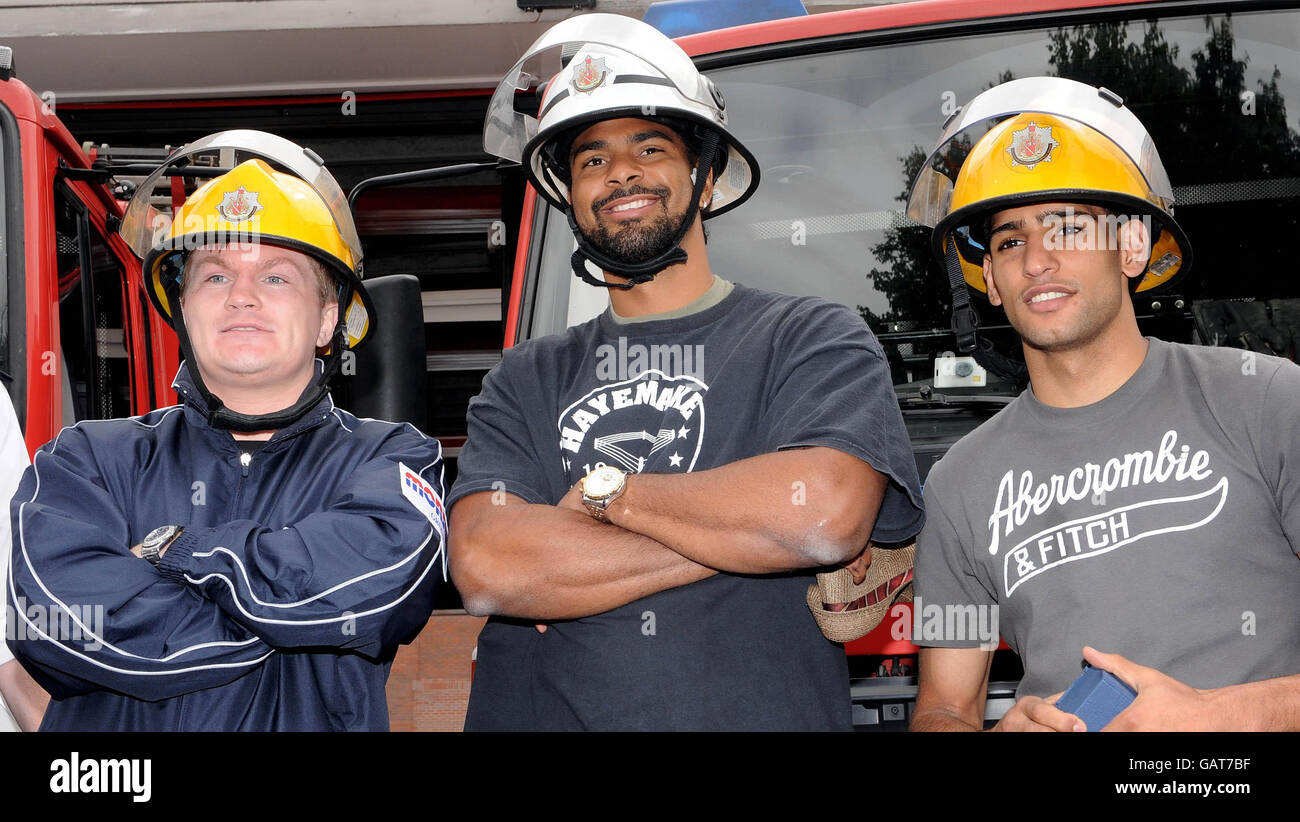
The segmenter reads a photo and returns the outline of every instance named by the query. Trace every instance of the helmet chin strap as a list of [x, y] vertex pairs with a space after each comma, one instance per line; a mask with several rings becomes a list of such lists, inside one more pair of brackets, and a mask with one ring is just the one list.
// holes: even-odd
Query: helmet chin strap
[[[653, 280], [656, 275], [670, 266], [686, 262], [688, 258], [687, 252], [679, 246], [692, 225], [699, 210], [699, 204], [719, 141], [719, 134], [708, 129], [703, 140], [695, 169], [695, 179], [689, 206], [681, 224], [669, 248], [657, 255], [637, 263], [628, 263], [616, 260], [592, 245], [579, 228], [571, 202], [566, 212], [569, 226], [577, 239], [578, 247], [570, 258], [574, 274], [586, 283], [599, 287], [629, 290], [635, 286]], [[586, 265], [587, 261], [595, 263], [601, 270], [625, 279], [625, 283], [609, 282], [592, 276]]]
[[187, 332], [180, 300], [178, 279], [171, 279], [166, 286], [166, 292], [172, 311], [174, 328], [178, 337], [180, 351], [186, 363], [190, 365], [189, 373], [207, 406], [206, 421], [211, 427], [245, 433], [282, 429], [299, 420], [326, 396], [330, 380], [337, 374], [341, 366], [341, 355], [346, 343], [344, 316], [342, 312], [335, 328], [329, 354], [325, 359], [323, 372], [313, 385], [309, 386], [295, 404], [280, 411], [258, 415], [248, 415], [228, 409], [220, 398], [211, 393], [204, 382]]

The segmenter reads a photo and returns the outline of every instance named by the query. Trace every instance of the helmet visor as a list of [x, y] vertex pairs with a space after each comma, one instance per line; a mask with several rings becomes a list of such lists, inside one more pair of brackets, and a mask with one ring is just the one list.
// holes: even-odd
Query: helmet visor
[[709, 87], [688, 56], [671, 40], [656, 29], [638, 20], [614, 14], [588, 14], [568, 19], [554, 26], [536, 40], [500, 81], [489, 104], [484, 129], [484, 147], [487, 153], [514, 162], [521, 162], [524, 148], [537, 133], [538, 119], [515, 110], [516, 91], [526, 91], [556, 76], [561, 70], [566, 49], [572, 54], [584, 44], [598, 45], [627, 53], [630, 58], [649, 64], [674, 86], [683, 96], [707, 106], [716, 106]]
[[1021, 113], [1041, 113], [1070, 119], [1091, 127], [1113, 141], [1136, 165], [1153, 194], [1162, 200], [1166, 210], [1173, 204], [1173, 189], [1150, 135], [1135, 115], [1111, 96], [1083, 83], [1056, 77], [1032, 77], [1010, 81], [980, 94], [950, 119], [917, 178], [909, 197], [907, 215], [923, 225], [934, 226], [946, 215], [956, 177], [965, 155], [959, 152], [974, 145], [998, 122]]
[[252, 130], [231, 130], [213, 134], [186, 145], [174, 152], [138, 187], [127, 208], [119, 233], [135, 253], [142, 258], [159, 243], [167, 238], [171, 224], [171, 216], [153, 207], [150, 201], [157, 183], [169, 170], [191, 166], [205, 166], [230, 170], [248, 159], [262, 159], [308, 183], [321, 197], [328, 207], [341, 236], [359, 265], [362, 255], [361, 245], [346, 197], [335, 179], [316, 156], [291, 141], [268, 133]]

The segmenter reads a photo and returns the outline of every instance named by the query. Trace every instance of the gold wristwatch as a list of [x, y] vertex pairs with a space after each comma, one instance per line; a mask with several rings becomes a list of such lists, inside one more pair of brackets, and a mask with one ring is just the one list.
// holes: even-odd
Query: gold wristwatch
[[582, 500], [589, 513], [595, 518], [603, 522], [609, 522], [606, 512], [607, 507], [623, 493], [626, 483], [627, 474], [618, 468], [611, 466], [599, 466], [582, 480]]

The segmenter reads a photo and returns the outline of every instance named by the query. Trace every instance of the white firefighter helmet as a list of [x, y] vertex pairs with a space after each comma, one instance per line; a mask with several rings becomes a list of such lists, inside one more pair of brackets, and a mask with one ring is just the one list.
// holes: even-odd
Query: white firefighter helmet
[[[712, 201], [703, 216], [715, 216], [738, 206], [754, 192], [759, 178], [758, 164], [751, 153], [729, 132], [723, 94], [695, 65], [678, 45], [650, 25], [624, 16], [598, 13], [573, 17], [554, 26], [534, 42], [498, 85], [490, 104], [484, 128], [484, 146], [487, 153], [522, 164], [531, 182], [541, 195], [561, 211], [568, 211], [568, 165], [567, 145], [582, 127], [604, 120], [625, 117], [650, 119], [689, 129], [706, 129], [717, 133], [719, 149], [715, 158], [699, 158], [716, 173]], [[515, 91], [527, 89], [552, 76], [536, 118], [515, 111]], [[694, 152], [700, 147], [695, 134], [680, 134]], [[565, 142], [558, 155], [555, 142]]]

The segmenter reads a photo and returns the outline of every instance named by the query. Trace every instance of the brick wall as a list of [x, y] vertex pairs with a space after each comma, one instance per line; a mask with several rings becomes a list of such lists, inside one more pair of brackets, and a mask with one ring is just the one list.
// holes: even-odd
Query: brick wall
[[486, 619], [458, 612], [436, 613], [413, 643], [400, 649], [395, 659], [387, 686], [390, 726], [393, 731], [461, 731], [468, 703], [472, 651], [478, 635]]

